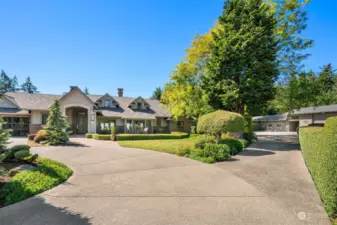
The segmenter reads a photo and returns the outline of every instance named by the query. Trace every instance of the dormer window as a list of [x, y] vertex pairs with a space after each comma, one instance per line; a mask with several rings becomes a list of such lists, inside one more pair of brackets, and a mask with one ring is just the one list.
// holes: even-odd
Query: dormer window
[[110, 107], [110, 100], [104, 100], [104, 107]]
[[141, 102], [137, 102], [137, 109], [141, 109], [142, 107], [142, 103]]

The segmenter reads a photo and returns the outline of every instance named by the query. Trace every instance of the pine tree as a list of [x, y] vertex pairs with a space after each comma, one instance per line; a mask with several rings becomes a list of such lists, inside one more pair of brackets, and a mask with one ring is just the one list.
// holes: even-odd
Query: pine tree
[[[9, 144], [9, 140], [11, 136], [11, 134], [10, 130], [6, 129], [3, 129], [3, 125], [6, 123], [3, 121], [4, 120], [0, 118], [0, 153], [1, 153], [5, 150], [6, 150], [7, 145]], [[1, 161], [1, 155], [0, 157], [0, 163]]]
[[57, 144], [64, 143], [69, 139], [68, 135], [65, 131], [69, 126], [69, 125], [66, 119], [62, 114], [60, 108], [60, 104], [58, 100], [55, 100], [52, 106], [49, 107], [49, 115], [47, 121], [47, 123], [45, 129], [48, 130], [48, 142], [51, 144]]
[[85, 86], [84, 93], [87, 95], [91, 94], [89, 93], [89, 89], [86, 87]]
[[249, 113], [258, 114], [260, 109], [264, 108], [268, 101], [272, 100], [274, 96], [274, 83], [278, 75], [276, 56], [277, 58], [277, 43], [275, 35], [276, 31], [276, 20], [271, 10], [269, 5], [262, 0], [229, 0], [225, 2], [223, 14], [219, 18], [219, 23], [222, 28], [217, 32], [213, 32], [213, 37], [215, 41], [207, 67], [206, 75], [202, 77], [202, 87], [206, 98], [211, 106], [215, 109], [225, 109], [238, 112], [244, 114], [245, 108]]
[[11, 78], [2, 70], [0, 76], [0, 84], [2, 91], [7, 92], [12, 92], [13, 90], [13, 82]]
[[32, 82], [30, 77], [28, 76], [25, 81], [21, 86], [21, 90], [28, 93], [38, 93], [36, 85], [35, 87]]
[[151, 99], [160, 100], [161, 100], [161, 98], [163, 91], [161, 87], [157, 87], [153, 92], [152, 97], [151, 95]]

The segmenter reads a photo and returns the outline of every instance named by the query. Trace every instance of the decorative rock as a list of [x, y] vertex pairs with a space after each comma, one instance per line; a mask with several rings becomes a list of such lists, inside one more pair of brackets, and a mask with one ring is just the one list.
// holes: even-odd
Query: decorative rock
[[36, 167], [33, 166], [28, 164], [23, 164], [25, 165], [21, 165], [12, 169], [8, 172], [8, 175], [11, 177], [15, 176], [16, 174], [23, 171], [32, 170], [36, 168]]

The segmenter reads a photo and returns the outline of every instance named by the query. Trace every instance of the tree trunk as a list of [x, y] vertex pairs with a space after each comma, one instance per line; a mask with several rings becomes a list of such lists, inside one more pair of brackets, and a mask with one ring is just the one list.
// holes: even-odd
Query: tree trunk
[[216, 140], [216, 144], [219, 144], [220, 142], [221, 137], [221, 133], [219, 133], [218, 135], [217, 133]]

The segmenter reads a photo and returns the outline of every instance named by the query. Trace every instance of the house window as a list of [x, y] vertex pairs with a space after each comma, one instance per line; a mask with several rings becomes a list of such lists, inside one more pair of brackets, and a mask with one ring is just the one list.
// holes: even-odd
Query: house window
[[29, 118], [21, 117], [3, 117], [3, 119], [5, 123], [2, 128], [5, 129], [9, 129], [12, 131], [12, 135], [23, 135], [24, 133], [28, 133], [29, 127]]
[[45, 125], [47, 123], [48, 115], [49, 114], [42, 114], [42, 125]]
[[184, 121], [177, 121], [177, 128], [183, 129], [184, 127]]
[[161, 118], [157, 118], [156, 122], [157, 126], [161, 126]]
[[110, 100], [104, 100], [104, 107], [110, 107]]
[[137, 102], [137, 109], [141, 109], [142, 107], [142, 103], [141, 102]]

